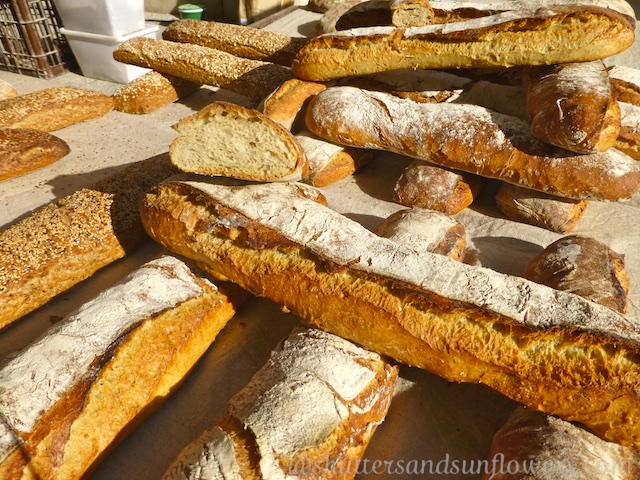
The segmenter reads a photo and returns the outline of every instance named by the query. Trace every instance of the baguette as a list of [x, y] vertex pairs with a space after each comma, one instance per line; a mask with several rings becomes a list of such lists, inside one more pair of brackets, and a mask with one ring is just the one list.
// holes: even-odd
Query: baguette
[[532, 225], [558, 233], [564, 234], [572, 232], [581, 220], [588, 205], [587, 200], [573, 200], [554, 196], [509, 184], [503, 183], [499, 188], [495, 197], [497, 208], [511, 220]]
[[482, 179], [474, 175], [463, 173], [459, 173], [436, 166], [418, 160], [412, 162], [403, 170], [394, 187], [392, 197], [393, 201], [408, 207], [416, 207], [443, 212], [450, 215], [454, 215], [471, 205], [482, 189]]
[[379, 355], [369, 352], [338, 337], [319, 330], [296, 328], [271, 355], [269, 361], [229, 403], [225, 418], [202, 434], [182, 451], [164, 476], [163, 480], [211, 480], [221, 478], [303, 478], [350, 479], [355, 476], [359, 462], [377, 426], [383, 421], [390, 404], [398, 371]]
[[170, 157], [173, 164], [182, 171], [212, 176], [225, 176], [239, 179], [261, 181], [275, 181], [291, 175], [299, 169], [306, 170], [307, 160], [303, 149], [292, 133], [257, 110], [226, 102], [213, 102], [197, 113], [180, 120], [174, 127], [181, 135], [171, 143]]
[[618, 102], [621, 112], [621, 125], [619, 134], [615, 144], [615, 148], [628, 155], [636, 160], [640, 160], [640, 104], [637, 105], [624, 102]]
[[523, 81], [527, 110], [531, 123], [532, 134], [541, 140], [577, 153], [592, 153], [605, 151], [615, 144], [620, 128], [620, 109], [616, 101], [609, 77], [602, 61], [594, 61], [524, 69]]
[[554, 151], [531, 135], [529, 125], [520, 119], [500, 114], [476, 105], [446, 103], [432, 104], [416, 103], [383, 93], [366, 91], [350, 87], [331, 87], [313, 97], [307, 110], [306, 124], [310, 131], [323, 138], [345, 145], [386, 150], [427, 161], [441, 166], [503, 181], [550, 194], [576, 199], [615, 200], [630, 198], [640, 187], [640, 165], [630, 157], [613, 149], [601, 153], [586, 155], [573, 155], [558, 150]]
[[371, 160], [374, 152], [371, 150], [345, 147], [319, 138], [307, 131], [302, 131], [295, 136], [298, 142], [303, 149], [307, 160], [308, 167], [302, 176], [301, 180], [315, 187], [322, 187], [327, 186], [351, 175], [361, 168]]
[[99, 269], [124, 256], [148, 239], [140, 222], [136, 207], [144, 192], [152, 185], [178, 172], [171, 165], [167, 155], [163, 154], [135, 164], [93, 185], [45, 206], [6, 229], [0, 232], [0, 328], [4, 328], [28, 313], [43, 305], [56, 296], [89, 277]]
[[312, 38], [297, 54], [292, 64], [292, 70], [298, 78], [314, 81], [324, 81], [347, 76], [367, 74], [395, 69], [469, 68], [504, 67], [519, 65], [549, 65], [603, 59], [626, 50], [633, 44], [635, 21], [611, 9], [588, 6], [554, 5], [548, 8], [515, 10], [461, 22], [407, 28], [389, 27], [356, 28]]
[[94, 467], [110, 448], [173, 392], [235, 312], [235, 301], [208, 281], [193, 274], [185, 264], [173, 257], [165, 256], [147, 263], [118, 284], [106, 290], [50, 329], [40, 339], [0, 364], [0, 416], [9, 435], [0, 436], [0, 478], [78, 478]]
[[304, 115], [303, 114], [309, 99], [314, 95], [322, 91], [326, 88], [325, 84], [319, 83], [302, 81], [294, 78], [285, 82], [264, 99], [261, 110], [264, 115], [278, 123], [292, 132], [297, 133], [299, 124], [304, 122]]
[[103, 116], [113, 109], [113, 101], [108, 95], [95, 91], [74, 87], [50, 87], [0, 101], [0, 127], [27, 128], [49, 132], [55, 131], [77, 123], [94, 119]]
[[223, 88], [255, 100], [261, 100], [269, 94], [285, 81], [294, 77], [289, 69], [283, 66], [267, 62], [242, 58], [222, 51], [198, 45], [180, 43], [144, 37], [134, 37], [119, 45], [114, 51], [114, 57], [116, 61], [148, 68], [194, 82]]
[[292, 37], [279, 33], [257, 28], [218, 22], [189, 19], [182, 19], [171, 23], [162, 33], [163, 39], [170, 41], [195, 44], [226, 52], [240, 57], [279, 64], [285, 66], [290, 66], [295, 54], [308, 40], [303, 37]]
[[201, 181], [165, 183], [149, 191], [140, 209], [143, 222], [151, 237], [172, 251], [197, 260], [200, 265], [215, 276], [228, 279], [255, 294], [273, 300], [312, 325], [351, 340], [368, 349], [437, 374], [453, 382], [480, 382], [523, 404], [583, 425], [604, 439], [640, 449], [640, 400], [637, 387], [640, 376], [640, 328], [637, 322], [617, 312], [573, 294], [559, 291], [521, 278], [458, 262], [445, 256], [416, 251], [380, 237], [335, 211], [297, 196], [287, 184], [267, 184], [239, 187], [226, 187]]
[[166, 105], [170, 104], [195, 92], [200, 88], [201, 84], [170, 75], [163, 74], [152, 70], [135, 79], [122, 87], [113, 95], [114, 109], [122, 112], [134, 114], [145, 114], [150, 113]]
[[413, 249], [448, 256], [455, 260], [463, 260], [466, 252], [466, 232], [463, 224], [458, 221], [452, 216], [442, 212], [417, 208], [399, 210], [388, 217], [374, 230], [376, 234]]
[[0, 100], [11, 98], [18, 96], [19, 94], [15, 87], [8, 82], [0, 79]]
[[0, 128], [0, 181], [19, 176], [30, 172], [53, 163], [67, 155], [70, 151], [68, 144], [61, 139], [46, 132], [24, 128]]
[[614, 251], [605, 244], [590, 237], [579, 235], [570, 235], [553, 242], [531, 260], [526, 268], [524, 276], [530, 280], [560, 290], [576, 294], [595, 302], [606, 306], [622, 313], [626, 313], [630, 283], [626, 270], [623, 256]]
[[640, 106], [640, 69], [621, 65], [612, 65], [607, 71], [618, 101]]
[[638, 478], [640, 468], [638, 454], [635, 450], [602, 440], [580, 427], [567, 421], [519, 406], [495, 435], [492, 440], [488, 463], [494, 467], [483, 475], [482, 480], [558, 480], [632, 480]]

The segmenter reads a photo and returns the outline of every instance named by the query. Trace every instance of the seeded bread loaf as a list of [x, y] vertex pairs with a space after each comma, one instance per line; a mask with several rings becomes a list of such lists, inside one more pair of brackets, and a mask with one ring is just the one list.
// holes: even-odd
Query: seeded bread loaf
[[640, 376], [640, 328], [635, 320], [579, 296], [485, 268], [468, 265], [440, 255], [419, 252], [378, 236], [337, 212], [297, 196], [288, 184], [274, 183], [232, 188], [196, 180], [162, 184], [148, 193], [140, 211], [148, 234], [172, 251], [195, 259], [213, 275], [229, 279], [255, 294], [269, 298], [313, 325], [404, 363], [428, 370], [454, 382], [480, 382], [523, 404], [580, 423], [603, 438], [635, 448], [640, 448], [640, 400], [637, 387]]
[[306, 43], [307, 39], [302, 37], [293, 37], [268, 30], [220, 22], [189, 19], [181, 19], [171, 23], [162, 33], [163, 39], [176, 42], [189, 43], [200, 45], [229, 53], [239, 57], [270, 62], [286, 66], [290, 66], [293, 59], [298, 50]]
[[17, 96], [0, 101], [0, 127], [27, 128], [49, 132], [61, 129], [77, 123], [97, 118], [104, 115], [113, 109], [113, 100], [107, 95], [96, 91], [75, 87], [50, 87]]
[[536, 226], [558, 233], [570, 233], [578, 224], [583, 216], [588, 204], [587, 200], [574, 200], [554, 196], [509, 184], [504, 183], [499, 187], [495, 197], [497, 208], [511, 220]]
[[133, 80], [119, 89], [113, 96], [114, 110], [134, 114], [144, 114], [149, 113], [185, 97], [198, 90], [201, 84], [170, 75], [160, 73], [152, 70]]
[[210, 480], [222, 478], [249, 479], [259, 478], [270, 479], [299, 478], [350, 479], [355, 477], [358, 464], [377, 426], [384, 420], [393, 392], [398, 369], [377, 354], [369, 352], [339, 337], [319, 330], [299, 328], [293, 331], [271, 355], [267, 364], [253, 376], [249, 384], [230, 400], [225, 418], [203, 433], [182, 451], [164, 476], [164, 480]]
[[162, 73], [179, 77], [194, 82], [220, 87], [258, 101], [263, 99], [285, 81], [293, 77], [289, 69], [283, 66], [267, 62], [243, 58], [212, 48], [144, 37], [136, 37], [124, 42], [116, 48], [113, 55], [117, 61], [152, 69]]
[[164, 154], [132, 165], [90, 187], [78, 191], [53, 203], [47, 205], [0, 232], [0, 328], [4, 328], [28, 313], [43, 305], [56, 296], [89, 277], [99, 269], [124, 256], [147, 240], [137, 212], [137, 204], [146, 189], [178, 172], [170, 165], [168, 155]]
[[235, 312], [236, 301], [203, 277], [197, 276], [180, 260], [167, 255], [147, 263], [117, 284], [107, 289], [51, 328], [26, 348], [7, 358], [0, 366], [0, 478], [38, 478], [61, 479], [81, 478], [121, 439], [156, 408], [174, 391]]
[[366, 91], [352, 87], [331, 87], [311, 98], [305, 120], [308, 129], [318, 136], [344, 145], [385, 150], [427, 161], [441, 166], [503, 181], [550, 194], [575, 199], [616, 200], [629, 198], [640, 188], [640, 164], [628, 156], [614, 149], [599, 153], [586, 155], [570, 153], [551, 148], [531, 135], [529, 124], [521, 119], [501, 114], [476, 105], [447, 103], [418, 103], [381, 92]]
[[67, 155], [70, 151], [68, 144], [61, 139], [49, 133], [27, 128], [0, 128], [0, 181], [22, 175], [55, 162]]

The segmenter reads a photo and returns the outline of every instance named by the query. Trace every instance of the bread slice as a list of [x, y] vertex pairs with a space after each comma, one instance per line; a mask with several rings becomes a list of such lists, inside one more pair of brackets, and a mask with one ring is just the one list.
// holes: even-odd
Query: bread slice
[[173, 164], [182, 171], [212, 176], [223, 176], [245, 180], [264, 181], [273, 181], [287, 177], [306, 164], [306, 158], [302, 148], [294, 137], [288, 130], [256, 110], [225, 102], [218, 101], [209, 105], [197, 113], [179, 121], [174, 127], [181, 135], [170, 146], [170, 157]]

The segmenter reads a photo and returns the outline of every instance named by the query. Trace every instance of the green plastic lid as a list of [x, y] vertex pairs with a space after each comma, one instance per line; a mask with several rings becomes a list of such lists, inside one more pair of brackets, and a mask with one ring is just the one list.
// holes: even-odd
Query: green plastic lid
[[201, 12], [205, 9], [202, 5], [190, 4], [183, 4], [178, 6], [178, 10], [184, 12]]

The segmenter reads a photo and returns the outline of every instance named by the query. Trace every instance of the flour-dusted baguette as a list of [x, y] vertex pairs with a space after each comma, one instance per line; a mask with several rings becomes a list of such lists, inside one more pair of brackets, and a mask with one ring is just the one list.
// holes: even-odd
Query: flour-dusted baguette
[[171, 143], [170, 157], [173, 164], [182, 171], [214, 176], [223, 176], [246, 180], [271, 181], [282, 179], [291, 175], [298, 170], [305, 170], [307, 163], [304, 151], [291, 132], [257, 110], [228, 102], [217, 101], [210, 104], [195, 114], [180, 120], [174, 127], [181, 135]]
[[603, 62], [599, 61], [572, 63], [524, 69], [523, 83], [528, 115], [530, 119], [532, 134], [541, 140], [577, 153], [592, 153], [605, 151], [615, 144], [620, 128], [620, 109], [614, 95], [610, 80]]
[[178, 172], [169, 162], [168, 155], [164, 154], [132, 165], [92, 186], [81, 190], [45, 206], [0, 232], [0, 329], [5, 327], [90, 276], [101, 268], [122, 257], [148, 239], [141, 224], [137, 210], [138, 203], [146, 189]]
[[427, 104], [400, 99], [389, 94], [367, 91], [351, 87], [331, 87], [311, 98], [305, 121], [310, 131], [323, 138], [346, 145], [386, 150], [428, 161], [441, 166], [501, 180], [554, 195], [577, 199], [619, 200], [631, 197], [640, 188], [640, 164], [625, 154], [613, 149], [601, 153], [585, 155], [572, 155], [565, 151], [551, 150], [549, 145], [536, 139], [531, 135], [528, 123], [520, 119], [500, 114], [476, 105], [447, 103]]
[[30, 128], [47, 132], [58, 130], [77, 123], [101, 117], [113, 109], [113, 103], [111, 97], [98, 91], [75, 87], [49, 87], [0, 101], [0, 127], [23, 128]]
[[560, 290], [576, 294], [595, 302], [609, 307], [622, 313], [626, 313], [628, 296], [630, 285], [624, 262], [624, 256], [614, 251], [605, 244], [593, 238], [582, 235], [570, 235], [553, 242], [531, 260], [527, 266], [524, 275], [527, 279]]
[[0, 128], [0, 181], [22, 175], [55, 162], [67, 155], [70, 151], [68, 144], [61, 139], [47, 132], [26, 128]]
[[[596, 60], [620, 53], [630, 47], [634, 40], [634, 20], [611, 9], [578, 5], [553, 5], [546, 8], [524, 8], [460, 22], [406, 28], [390, 27], [356, 28], [312, 38], [297, 54], [292, 65], [293, 73], [301, 79], [323, 81], [353, 75], [359, 75], [404, 68], [469, 68], [523, 65], [545, 65]], [[584, 28], [587, 23], [591, 28]]]
[[482, 189], [482, 178], [462, 172], [455, 172], [418, 160], [410, 163], [404, 170], [394, 186], [392, 197], [393, 201], [409, 207], [416, 207], [438, 211], [454, 215], [471, 205]]
[[640, 106], [640, 69], [622, 65], [612, 65], [607, 71], [618, 101]]
[[197, 259], [212, 274], [231, 280], [253, 293], [275, 301], [313, 325], [356, 342], [366, 348], [435, 373], [455, 382], [480, 382], [525, 405], [581, 423], [605, 439], [640, 448], [640, 400], [637, 387], [640, 376], [640, 328], [635, 320], [581, 297], [481, 267], [470, 266], [441, 255], [419, 252], [378, 236], [357, 223], [328, 208], [297, 196], [288, 184], [277, 183], [238, 187], [226, 187], [207, 182], [170, 182], [150, 190], [140, 210], [148, 234], [174, 252]]
[[117, 284], [107, 289], [51, 328], [29, 346], [4, 361], [0, 366], [0, 417], [12, 436], [0, 438], [0, 478], [22, 478], [77, 479], [104, 457], [105, 453], [174, 391], [234, 313], [244, 294], [238, 290], [238, 298], [230, 296], [207, 280], [196, 275], [180, 260], [166, 255], [147, 263]]
[[610, 442], [606, 442], [575, 424], [531, 409], [518, 407], [493, 437], [486, 470], [482, 480], [621, 480], [636, 480], [640, 474], [640, 467], [638, 454], [636, 450]]
[[120, 88], [113, 96], [114, 110], [134, 114], [147, 114], [187, 96], [195, 92], [201, 87], [200, 83], [193, 82], [171, 75], [164, 74], [151, 70]]
[[299, 133], [295, 136], [305, 153], [308, 167], [303, 174], [301, 180], [316, 187], [323, 187], [336, 182], [353, 174], [370, 161], [375, 153], [371, 150], [345, 147], [317, 137], [306, 130]]
[[564, 234], [573, 231], [582, 218], [588, 205], [587, 200], [575, 200], [558, 197], [509, 184], [503, 183], [498, 190], [495, 197], [497, 208], [511, 220], [536, 226], [558, 233]]
[[162, 73], [176, 76], [194, 82], [220, 87], [255, 100], [261, 100], [269, 94], [285, 81], [293, 77], [289, 69], [278, 64], [243, 58], [215, 49], [193, 44], [187, 44], [143, 37], [135, 37], [119, 45], [114, 52], [114, 58], [120, 62], [153, 69]]
[[621, 112], [621, 124], [619, 133], [614, 147], [625, 153], [636, 160], [640, 160], [640, 103], [637, 105], [624, 102], [618, 102]]
[[419, 251], [429, 252], [448, 256], [456, 260], [462, 260], [466, 252], [466, 232], [463, 224], [450, 215], [438, 211], [419, 208], [401, 209], [392, 214], [376, 227], [374, 232], [397, 243]]
[[212, 48], [232, 54], [239, 57], [270, 62], [286, 66], [290, 66], [293, 59], [298, 50], [307, 42], [307, 38], [301, 37], [293, 37], [276, 32], [251, 27], [219, 22], [188, 19], [182, 19], [171, 23], [162, 33], [163, 39], [176, 42], [190, 43]]
[[304, 111], [309, 99], [314, 95], [322, 91], [326, 88], [325, 84], [313, 82], [306, 82], [295, 78], [285, 82], [264, 99], [260, 109], [266, 116], [275, 121], [292, 132], [297, 133], [300, 129], [300, 124], [304, 124]]
[[393, 393], [398, 370], [383, 358], [334, 335], [316, 329], [296, 328], [271, 355], [266, 365], [254, 375], [249, 384], [230, 400], [225, 418], [202, 434], [182, 451], [164, 476], [164, 480], [262, 479], [306, 478], [347, 479], [355, 477], [358, 465], [373, 434], [386, 415]]

